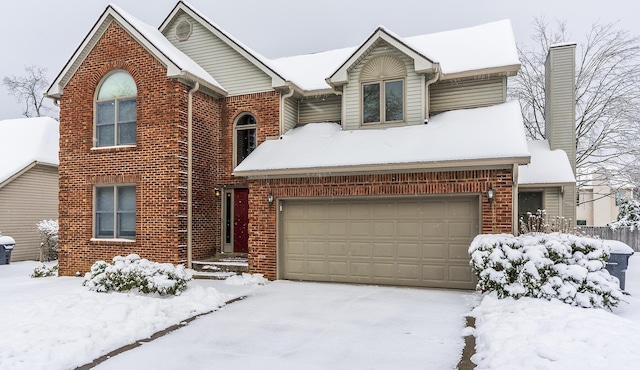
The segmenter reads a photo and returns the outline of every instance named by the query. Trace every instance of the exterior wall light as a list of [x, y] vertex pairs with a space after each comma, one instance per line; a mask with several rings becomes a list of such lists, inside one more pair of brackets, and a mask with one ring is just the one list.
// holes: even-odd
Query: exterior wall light
[[267, 201], [269, 204], [273, 204], [274, 200], [274, 197], [272, 193], [269, 193], [267, 196]]
[[216, 187], [212, 190], [214, 190], [214, 193], [215, 197], [219, 197], [221, 196], [221, 192], [219, 188]]
[[496, 195], [495, 191], [491, 186], [487, 191], [487, 198], [490, 203], [492, 203], [495, 199], [495, 195]]

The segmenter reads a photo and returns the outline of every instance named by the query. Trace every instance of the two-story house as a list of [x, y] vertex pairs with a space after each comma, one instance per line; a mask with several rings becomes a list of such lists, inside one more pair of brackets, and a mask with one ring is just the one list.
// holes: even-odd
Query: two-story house
[[[271, 278], [461, 288], [474, 288], [467, 247], [477, 233], [509, 233], [517, 230], [519, 166], [528, 166], [532, 156], [526, 141], [518, 102], [506, 102], [506, 80], [521, 68], [509, 20], [464, 29], [412, 37], [401, 37], [381, 26], [357, 47], [273, 60], [265, 58], [218, 27], [212, 20], [180, 1], [156, 30], [114, 5], [108, 6], [46, 93], [60, 104], [60, 272], [65, 275], [87, 270], [94, 261], [132, 252], [157, 261], [188, 263], [218, 253], [247, 252], [250, 271]], [[555, 178], [536, 185], [536, 189], [562, 187]]]

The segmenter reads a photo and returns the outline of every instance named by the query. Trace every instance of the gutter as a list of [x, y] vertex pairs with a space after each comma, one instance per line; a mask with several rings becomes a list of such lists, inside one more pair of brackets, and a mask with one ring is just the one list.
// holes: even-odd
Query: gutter
[[192, 218], [193, 220], [192, 211], [192, 181], [193, 173], [192, 175], [193, 155], [193, 141], [192, 137], [193, 129], [193, 94], [199, 90], [200, 86], [199, 82], [195, 81], [195, 85], [188, 93], [188, 167], [187, 204], [188, 208], [187, 213], [187, 268], [192, 269]]

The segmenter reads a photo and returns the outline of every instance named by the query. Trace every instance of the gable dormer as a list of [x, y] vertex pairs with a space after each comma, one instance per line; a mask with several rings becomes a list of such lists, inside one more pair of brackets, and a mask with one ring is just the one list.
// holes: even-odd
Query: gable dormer
[[383, 28], [379, 28], [327, 81], [335, 87], [343, 90], [343, 115], [342, 120], [344, 129], [353, 129], [397, 125], [422, 124], [425, 119], [425, 95], [424, 84], [426, 75], [434, 75], [438, 65], [409, 47]]

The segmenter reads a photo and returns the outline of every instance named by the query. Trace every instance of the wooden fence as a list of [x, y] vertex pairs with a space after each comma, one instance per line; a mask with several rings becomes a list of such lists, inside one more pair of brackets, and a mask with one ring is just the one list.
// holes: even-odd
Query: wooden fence
[[579, 226], [578, 229], [582, 234], [592, 236], [597, 236], [603, 239], [619, 240], [633, 248], [635, 252], [640, 252], [640, 230], [631, 231], [628, 227], [612, 230], [606, 226]]

